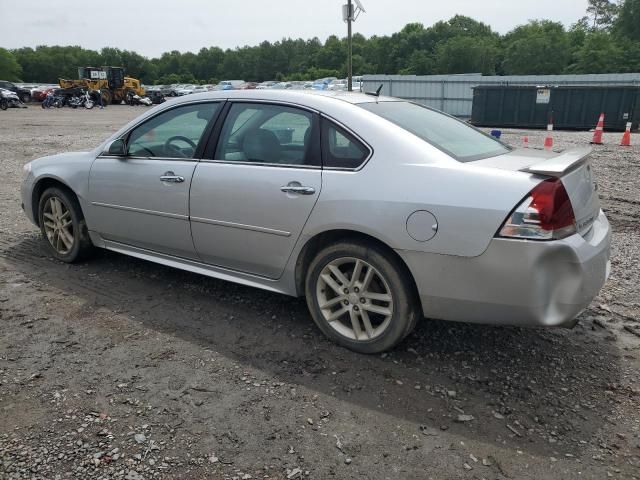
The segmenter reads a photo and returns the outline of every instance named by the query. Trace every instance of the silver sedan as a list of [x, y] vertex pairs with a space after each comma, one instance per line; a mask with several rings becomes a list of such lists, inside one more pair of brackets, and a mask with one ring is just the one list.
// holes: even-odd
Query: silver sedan
[[26, 165], [22, 196], [24, 213], [39, 227], [53, 256], [68, 263], [84, 259], [97, 247], [218, 278], [294, 296], [305, 296], [314, 321], [328, 337], [357, 352], [372, 353], [388, 350], [407, 336], [421, 317], [467, 322], [536, 326], [571, 326], [600, 290], [609, 274], [610, 226], [601, 209], [590, 166], [588, 149], [573, 149], [560, 154], [536, 150], [514, 150], [458, 120], [434, 110], [405, 101], [362, 94], [260, 90], [203, 93], [169, 101], [140, 116], [90, 152], [66, 153], [38, 159]]

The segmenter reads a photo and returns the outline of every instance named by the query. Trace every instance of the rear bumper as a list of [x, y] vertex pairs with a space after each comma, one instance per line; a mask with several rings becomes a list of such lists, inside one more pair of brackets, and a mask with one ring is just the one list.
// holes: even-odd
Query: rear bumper
[[485, 253], [477, 257], [462, 257], [428, 254], [410, 251], [398, 251], [410, 269], [416, 282], [425, 316], [444, 320], [501, 325], [534, 326], [574, 326], [576, 318], [590, 303], [603, 286], [610, 272], [610, 248], [611, 234], [609, 224], [602, 210], [589, 232], [584, 237], [577, 234], [562, 240], [547, 242], [540, 242], [494, 238]]

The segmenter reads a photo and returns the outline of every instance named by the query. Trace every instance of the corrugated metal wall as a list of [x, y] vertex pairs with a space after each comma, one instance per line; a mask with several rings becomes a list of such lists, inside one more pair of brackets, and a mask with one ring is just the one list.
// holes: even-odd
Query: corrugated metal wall
[[505, 85], [583, 85], [587, 86], [602, 85], [640, 85], [640, 73], [622, 74], [557, 75], [495, 76], [483, 76], [479, 74], [418, 76], [412, 75], [364, 75], [363, 80], [363, 91], [374, 91], [383, 83], [382, 94], [410, 100], [438, 109], [450, 114], [461, 117], [471, 117], [473, 94], [473, 87], [482, 84]]

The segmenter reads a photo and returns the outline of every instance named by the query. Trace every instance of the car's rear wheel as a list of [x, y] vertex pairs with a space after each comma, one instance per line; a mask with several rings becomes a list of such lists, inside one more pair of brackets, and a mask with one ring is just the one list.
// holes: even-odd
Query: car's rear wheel
[[93, 246], [89, 237], [86, 223], [79, 204], [76, 198], [65, 190], [57, 187], [51, 187], [44, 191], [40, 198], [39, 205], [39, 222], [42, 234], [45, 239], [50, 250], [57, 259], [69, 263], [77, 262], [87, 257], [93, 251]]
[[381, 248], [363, 243], [340, 243], [329, 246], [318, 253], [308, 269], [305, 291], [308, 305], [315, 323], [329, 338], [354, 351], [370, 354], [382, 352], [393, 347], [408, 335], [414, 328], [420, 312], [413, 286], [407, 274], [398, 261]]

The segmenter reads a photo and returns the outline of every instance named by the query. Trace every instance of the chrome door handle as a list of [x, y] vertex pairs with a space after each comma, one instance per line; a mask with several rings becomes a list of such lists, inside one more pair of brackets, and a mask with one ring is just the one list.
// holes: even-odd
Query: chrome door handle
[[173, 171], [168, 171], [163, 174], [160, 178], [161, 183], [162, 182], [171, 183], [182, 183], [186, 180], [183, 176], [175, 175]]
[[293, 193], [303, 195], [313, 195], [315, 192], [315, 188], [306, 186], [291, 186], [283, 186], [279, 189], [285, 193]]

